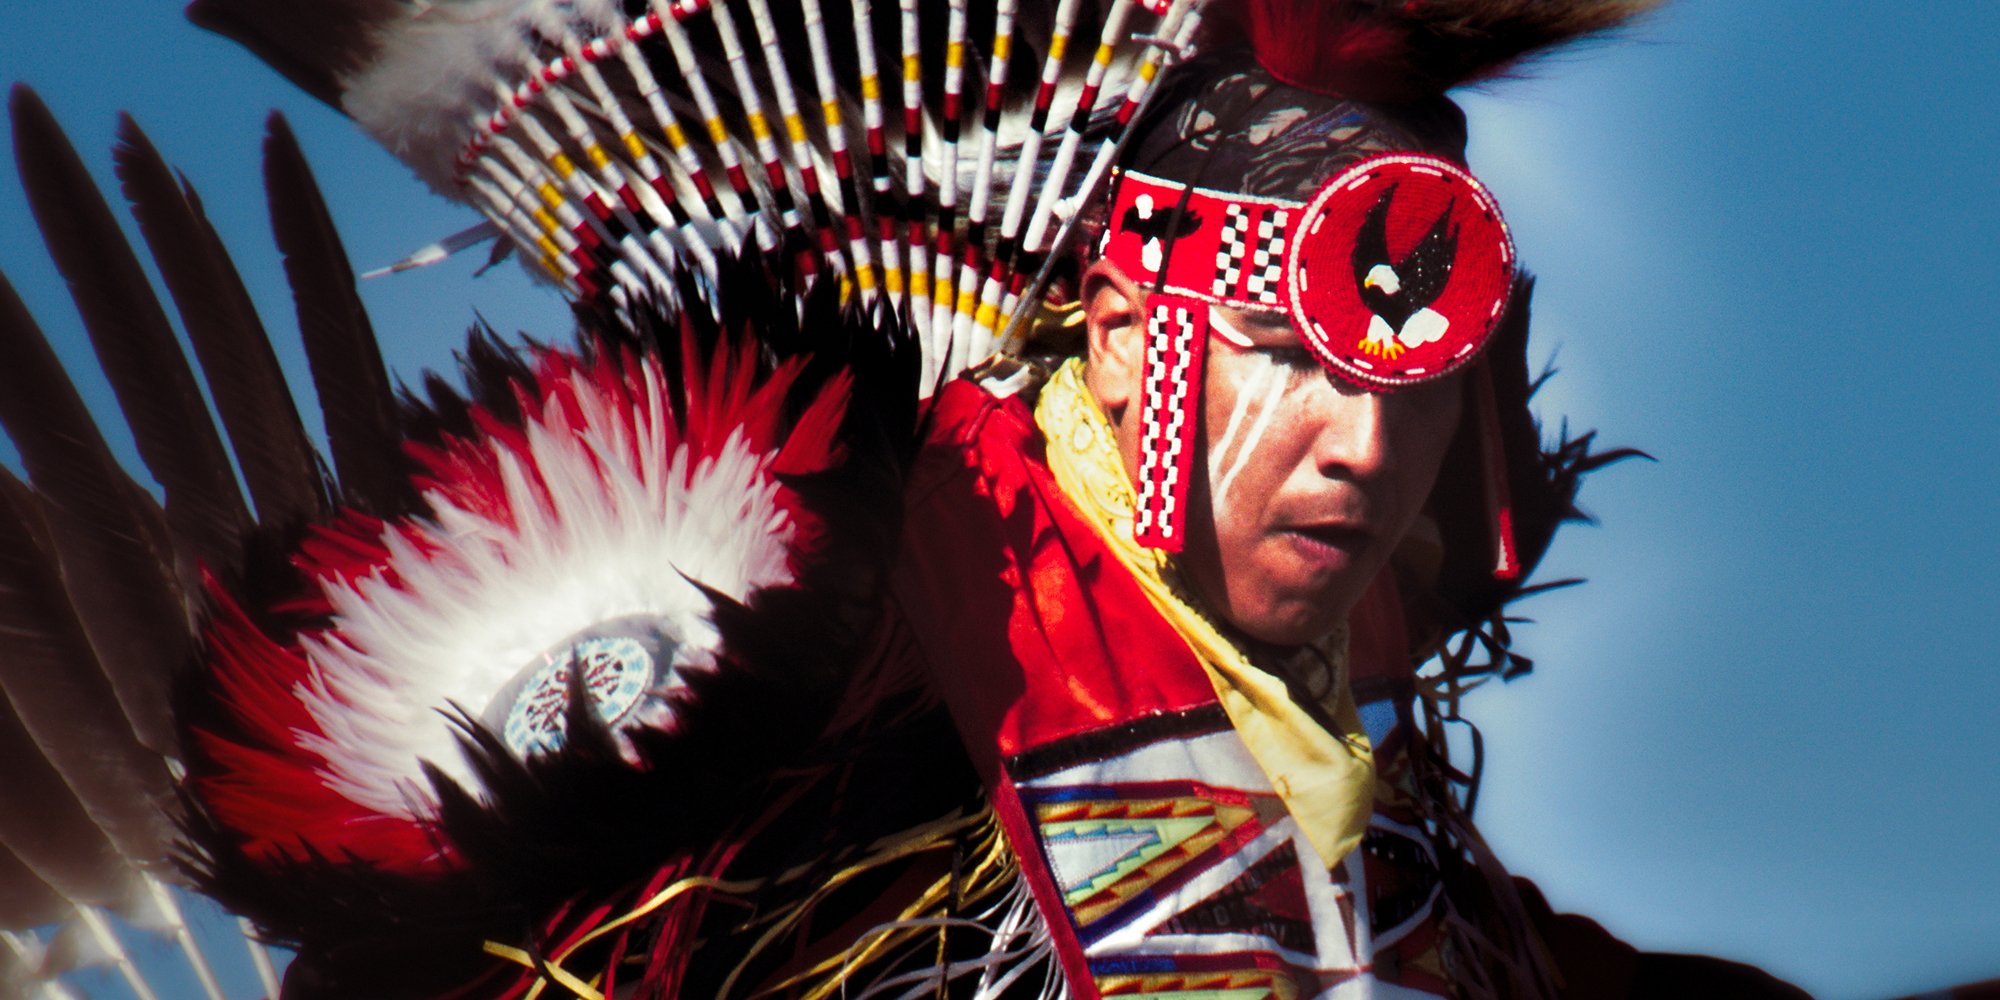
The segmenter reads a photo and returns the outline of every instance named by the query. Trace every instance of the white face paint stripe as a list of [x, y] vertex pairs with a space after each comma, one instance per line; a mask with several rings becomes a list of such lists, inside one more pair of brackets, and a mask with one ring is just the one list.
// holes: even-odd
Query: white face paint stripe
[[[1221, 466], [1230, 452], [1230, 448], [1241, 429], [1248, 403], [1258, 392], [1238, 392], [1237, 400], [1222, 436], [1208, 452], [1209, 482], [1220, 485], [1221, 480]], [[1248, 338], [1227, 321], [1218, 309], [1211, 305], [1208, 310], [1211, 331], [1227, 342], [1246, 350], [1254, 346]]]
[[1262, 391], [1262, 408], [1256, 417], [1248, 436], [1234, 454], [1230, 466], [1216, 484], [1212, 504], [1218, 510], [1226, 501], [1231, 484], [1254, 453], [1280, 407], [1281, 398], [1290, 387], [1291, 379], [1287, 378], [1287, 372], [1281, 365], [1269, 364], [1265, 369], [1268, 374], [1268, 386], [1246, 386], [1238, 397], [1236, 414], [1244, 413], [1249, 400], [1257, 398]]
[[1275, 369], [1268, 367], [1253, 375], [1249, 384], [1240, 389], [1223, 434], [1210, 450], [1208, 457], [1210, 481], [1218, 490], [1213, 499], [1220, 501], [1223, 497], [1222, 464], [1231, 456], [1231, 448], [1241, 430], [1250, 402], [1262, 394], [1263, 389], [1260, 381], [1272, 373]]
[[1216, 307], [1211, 305], [1208, 310], [1211, 331], [1229, 343], [1241, 349], [1251, 349], [1255, 346], [1248, 336], [1244, 334], [1227, 321]]

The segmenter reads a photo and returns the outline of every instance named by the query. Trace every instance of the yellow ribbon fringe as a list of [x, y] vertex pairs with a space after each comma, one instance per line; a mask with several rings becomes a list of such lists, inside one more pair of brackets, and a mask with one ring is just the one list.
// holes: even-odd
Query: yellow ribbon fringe
[[[804, 920], [825, 896], [868, 871], [923, 852], [956, 847], [970, 830], [975, 859], [955, 886], [952, 877], [941, 878], [901, 913], [898, 922], [912, 920], [953, 900], [977, 900], [1007, 887], [1015, 871], [990, 809], [973, 814], [952, 816], [871, 844], [865, 856], [835, 872], [804, 899], [765, 917], [771, 924], [746, 953], [745, 964]], [[539, 974], [525, 998], [537, 1000], [550, 985], [559, 985], [583, 1000], [607, 1000], [597, 987], [601, 974], [585, 980], [563, 966], [584, 947], [652, 914], [689, 891], [704, 890], [740, 896], [772, 884], [780, 884], [806, 875], [807, 867], [803, 865], [773, 880], [726, 880], [705, 876], [686, 877], [669, 885], [632, 910], [597, 927], [546, 961], [538, 962], [530, 951], [494, 941], [483, 942], [483, 951]], [[889, 931], [865, 936], [851, 947], [757, 994], [776, 993], [834, 970], [844, 970], [863, 965], [920, 929], [907, 927], [908, 934]], [[821, 1000], [837, 991], [843, 977], [837, 975], [799, 994], [801, 1000]], [[728, 996], [735, 984], [734, 973], [720, 991]]]

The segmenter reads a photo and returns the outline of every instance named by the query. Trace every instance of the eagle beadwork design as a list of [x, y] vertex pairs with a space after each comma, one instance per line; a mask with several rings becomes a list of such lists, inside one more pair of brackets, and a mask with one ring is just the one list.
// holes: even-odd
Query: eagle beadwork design
[[1392, 259], [1388, 244], [1388, 215], [1398, 187], [1390, 186], [1371, 209], [1358, 232], [1352, 259], [1359, 297], [1372, 315], [1358, 348], [1369, 355], [1397, 359], [1406, 349], [1436, 342], [1446, 334], [1450, 320], [1430, 307], [1448, 286], [1458, 247], [1458, 228], [1450, 223], [1455, 200], [1448, 204], [1415, 247], [1400, 262]]

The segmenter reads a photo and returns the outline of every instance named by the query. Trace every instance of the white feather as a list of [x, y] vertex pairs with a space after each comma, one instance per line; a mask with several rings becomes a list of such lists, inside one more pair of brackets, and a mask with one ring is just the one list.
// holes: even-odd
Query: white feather
[[531, 56], [544, 40], [558, 40], [572, 31], [595, 37], [617, 23], [618, 14], [609, 0], [437, 0], [410, 6], [410, 16], [382, 28], [376, 56], [367, 67], [343, 81], [343, 109], [438, 192], [461, 201], [466, 195], [454, 181], [457, 152], [471, 133], [471, 121], [493, 111], [493, 88], [497, 81], [511, 87], [525, 76]]

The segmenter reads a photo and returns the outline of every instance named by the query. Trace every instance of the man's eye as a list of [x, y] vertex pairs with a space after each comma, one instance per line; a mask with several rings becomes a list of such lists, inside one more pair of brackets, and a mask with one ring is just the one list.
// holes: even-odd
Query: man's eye
[[1295, 343], [1287, 346], [1263, 348], [1263, 352], [1276, 363], [1289, 368], [1305, 370], [1315, 370], [1319, 367], [1317, 359], [1308, 349]]

